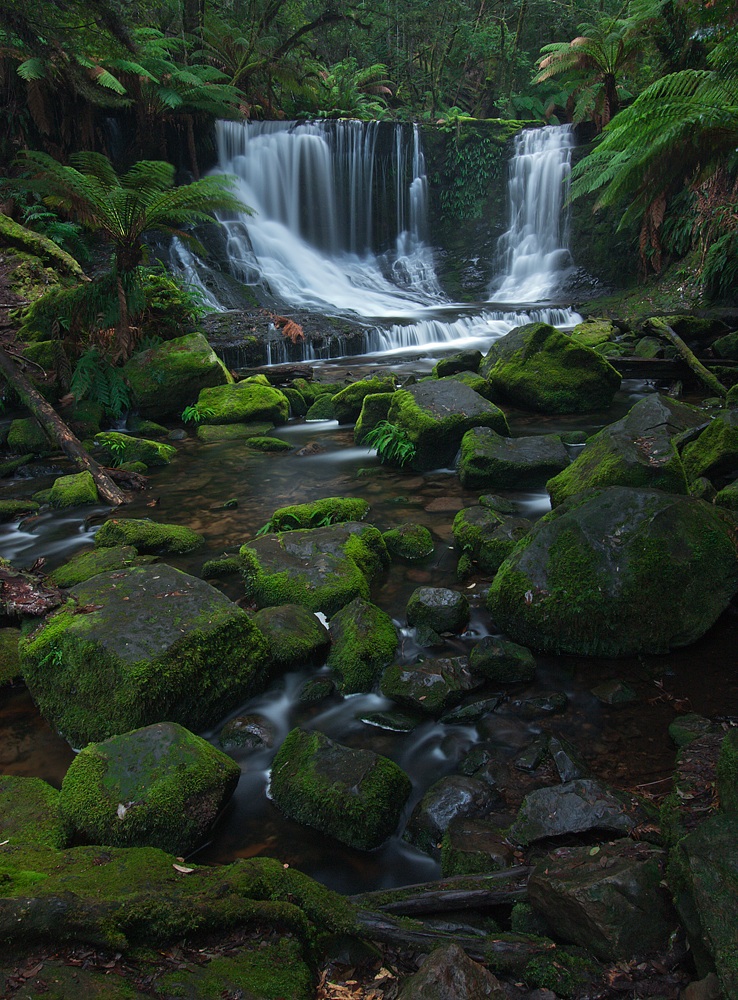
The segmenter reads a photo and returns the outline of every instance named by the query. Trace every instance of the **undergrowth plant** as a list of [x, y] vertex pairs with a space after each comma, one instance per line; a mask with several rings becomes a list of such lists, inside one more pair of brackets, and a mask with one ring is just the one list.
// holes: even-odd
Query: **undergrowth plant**
[[184, 423], [192, 422], [198, 424], [204, 419], [210, 417], [214, 416], [215, 412], [211, 407], [209, 407], [196, 403], [185, 407], [181, 414], [181, 418]]
[[381, 420], [365, 437], [363, 443], [370, 448], [375, 449], [379, 458], [382, 463], [403, 466], [411, 461], [415, 457], [416, 447], [404, 430], [385, 420]]
[[104, 407], [107, 414], [115, 419], [119, 418], [130, 406], [130, 396], [128, 386], [120, 368], [116, 368], [96, 347], [91, 347], [80, 356], [71, 378], [70, 390], [77, 400], [87, 399], [100, 404]]

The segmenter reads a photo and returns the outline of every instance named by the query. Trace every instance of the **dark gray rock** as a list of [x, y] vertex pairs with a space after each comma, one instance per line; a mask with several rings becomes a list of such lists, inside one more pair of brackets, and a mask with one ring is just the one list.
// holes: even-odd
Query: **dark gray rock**
[[463, 487], [471, 489], [490, 487], [497, 489], [520, 489], [528, 487], [540, 486], [567, 467], [570, 462], [569, 454], [557, 434], [535, 435], [513, 438], [502, 436], [489, 427], [476, 427], [467, 432], [462, 439], [458, 473]]
[[467, 659], [463, 657], [429, 658], [412, 665], [392, 665], [385, 670], [381, 682], [381, 690], [384, 695], [404, 707], [432, 715], [440, 715], [449, 708], [459, 703], [467, 693], [481, 686], [483, 681], [470, 672]]
[[456, 545], [464, 557], [480, 572], [494, 574], [506, 557], [511, 554], [517, 543], [527, 535], [533, 525], [527, 518], [506, 516], [480, 505], [465, 508], [458, 512], [453, 523], [453, 534]]
[[287, 604], [262, 609], [254, 614], [253, 621], [268, 641], [271, 658], [280, 666], [285, 667], [303, 662], [309, 662], [326, 650], [330, 642], [329, 632], [316, 615], [300, 604]]
[[222, 729], [217, 740], [224, 749], [237, 748], [252, 750], [256, 751], [270, 748], [274, 745], [275, 729], [272, 723], [264, 716], [254, 714], [236, 717], [227, 723]]
[[454, 944], [434, 950], [426, 959], [418, 972], [406, 980], [397, 1000], [463, 1000], [507, 1000], [507, 995], [496, 978], [481, 965], [470, 959], [462, 949]]
[[465, 817], [457, 817], [450, 822], [442, 840], [441, 853], [442, 873], [444, 877], [471, 874], [483, 874], [511, 866], [515, 863], [513, 848], [506, 842], [503, 831], [493, 824], [480, 819]]
[[498, 794], [485, 783], [474, 778], [461, 775], [449, 775], [434, 783], [426, 792], [413, 811], [403, 837], [422, 850], [435, 856], [439, 855], [443, 836], [452, 820], [459, 817], [484, 817], [499, 800]]
[[510, 684], [531, 681], [535, 675], [536, 667], [535, 657], [527, 648], [497, 636], [486, 636], [475, 645], [470, 654], [470, 665], [473, 671], [495, 684]]
[[458, 633], [464, 630], [469, 620], [469, 603], [465, 596], [459, 592], [445, 588], [421, 587], [414, 591], [408, 602], [406, 611], [408, 624], [412, 626], [425, 626], [440, 634], [445, 632]]

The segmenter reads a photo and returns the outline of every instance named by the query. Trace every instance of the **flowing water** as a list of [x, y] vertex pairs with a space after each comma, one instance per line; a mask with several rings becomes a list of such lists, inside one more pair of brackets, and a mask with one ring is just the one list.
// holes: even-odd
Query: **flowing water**
[[[394, 733], [362, 720], [388, 704], [377, 692], [343, 698], [335, 693], [315, 704], [301, 703], [299, 693], [306, 679], [327, 672], [323, 664], [290, 672], [231, 714], [259, 714], [274, 730], [274, 747], [257, 752], [231, 751], [243, 768], [240, 784], [210, 843], [195, 855], [198, 861], [213, 862], [264, 854], [297, 866], [331, 886], [347, 892], [424, 880], [438, 875], [438, 863], [395, 836], [376, 852], [356, 852], [283, 818], [268, 798], [268, 771], [275, 749], [292, 726], [315, 728], [348, 745], [371, 748], [396, 760], [412, 778], [413, 790], [406, 815], [433, 782], [456, 769], [470, 749], [484, 743], [509, 763], [514, 778], [500, 823], [509, 818], [530, 779], [516, 765], [521, 753], [542, 731], [565, 736], [574, 743], [595, 774], [624, 787], [640, 786], [644, 793], [666, 791], [674, 753], [666, 732], [677, 711], [693, 710], [709, 715], [738, 714], [738, 678], [726, 668], [738, 637], [738, 619], [730, 610], [701, 642], [668, 656], [609, 661], [575, 657], [539, 657], [536, 681], [507, 690], [498, 709], [473, 726], [426, 722], [410, 733]], [[539, 302], [536, 308], [495, 310], [490, 303], [472, 315], [445, 301], [437, 282], [425, 227], [427, 186], [418, 130], [358, 126], [354, 123], [225, 125], [219, 132], [221, 168], [238, 176], [244, 198], [259, 214], [225, 223], [232, 266], [244, 281], [261, 282], [288, 303], [338, 313], [351, 313], [367, 320], [367, 350], [378, 352], [374, 359], [345, 359], [342, 367], [325, 364], [322, 373], [327, 378], [358, 377], [381, 366], [400, 372], [427, 370], [436, 351], [474, 344], [482, 347], [530, 317], [552, 318], [562, 326], [576, 317]], [[284, 454], [261, 455], [235, 442], [204, 444], [191, 437], [176, 444], [177, 456], [169, 467], [153, 470], [148, 489], [126, 508], [125, 515], [188, 525], [205, 535], [204, 550], [171, 562], [198, 575], [205, 560], [236, 548], [254, 535], [278, 506], [330, 496], [363, 496], [371, 505], [370, 521], [384, 531], [407, 520], [425, 524], [433, 534], [435, 553], [417, 564], [395, 564], [373, 587], [373, 600], [393, 617], [401, 634], [399, 660], [412, 662], [420, 655], [457, 655], [493, 629], [483, 602], [489, 580], [479, 574], [459, 582], [451, 527], [455, 511], [477, 502], [477, 493], [463, 489], [452, 469], [416, 475], [381, 467], [373, 453], [354, 445], [352, 429], [333, 422], [292, 421], [275, 432], [295, 447]], [[516, 303], [552, 297], [568, 266], [563, 215], [552, 222], [555, 206], [562, 206], [571, 137], [562, 130], [541, 129], [523, 136], [510, 169], [510, 226], [500, 245], [501, 269], [490, 294]], [[0, 771], [42, 777], [59, 786], [73, 752], [38, 716], [23, 686], [0, 691]], [[15, 525], [0, 525], [0, 553], [22, 568], [44, 555], [49, 570], [94, 542], [94, 532], [108, 511], [102, 507], [43, 513]], [[420, 585], [462, 587], [473, 609], [468, 630], [439, 649], [421, 650], [404, 617], [408, 596]], [[592, 431], [622, 415], [649, 386], [625, 385], [609, 411], [582, 417], [546, 418], [513, 410], [508, 416], [513, 435], [577, 429]], [[0, 480], [0, 497], [27, 497], [69, 468], [36, 465], [36, 478]], [[621, 677], [635, 689], [638, 701], [619, 709], [603, 705], [591, 692], [598, 681]], [[539, 490], [506, 493], [522, 515], [537, 518], [549, 508], [543, 484]], [[547, 712], [530, 700], [551, 691], [566, 693], [566, 711]], [[216, 582], [233, 600], [245, 601], [238, 579]], [[403, 363], [396, 355], [414, 348], [432, 356]], [[180, 248], [183, 267], [199, 266]], [[224, 719], [206, 735], [215, 742]], [[224, 511], [222, 503], [233, 497], [239, 506]]]

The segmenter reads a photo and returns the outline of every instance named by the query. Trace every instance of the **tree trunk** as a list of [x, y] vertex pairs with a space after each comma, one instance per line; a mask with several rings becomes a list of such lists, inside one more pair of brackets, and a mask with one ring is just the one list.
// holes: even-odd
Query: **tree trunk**
[[727, 390], [712, 372], [707, 369], [697, 358], [680, 336], [663, 320], [659, 318], [652, 318], [647, 325], [658, 335], [665, 337], [674, 345], [682, 358], [690, 368], [710, 391], [723, 398], [727, 397]]
[[101, 497], [114, 507], [127, 502], [128, 498], [111, 480], [101, 467], [85, 450], [79, 441], [51, 406], [29, 382], [4, 349], [0, 348], [0, 371], [39, 423], [51, 441], [57, 444], [78, 469], [90, 472]]
[[360, 907], [380, 911], [384, 914], [413, 916], [513, 903], [527, 898], [527, 883], [531, 868], [522, 865], [486, 875], [464, 876], [455, 877], [393, 889], [370, 892], [351, 897], [351, 902]]

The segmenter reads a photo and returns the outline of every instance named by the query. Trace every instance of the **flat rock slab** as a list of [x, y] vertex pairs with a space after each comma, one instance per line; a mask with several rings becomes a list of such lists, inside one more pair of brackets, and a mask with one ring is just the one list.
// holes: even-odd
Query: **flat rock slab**
[[21, 657], [24, 676], [40, 712], [76, 747], [167, 718], [195, 729], [211, 724], [257, 690], [263, 679], [267, 658], [266, 641], [246, 613], [215, 588], [164, 563], [98, 575], [66, 591], [76, 603], [66, 606], [21, 640]]
[[568, 453], [559, 436], [555, 434], [537, 435], [513, 438], [500, 435], [490, 427], [477, 427], [467, 432], [462, 439], [458, 472], [463, 487], [470, 488], [518, 489], [543, 485], [548, 479], [567, 467], [570, 461]]

